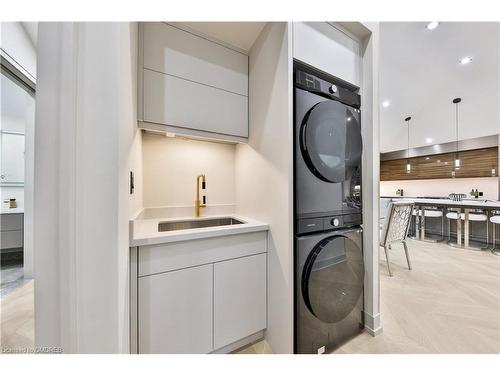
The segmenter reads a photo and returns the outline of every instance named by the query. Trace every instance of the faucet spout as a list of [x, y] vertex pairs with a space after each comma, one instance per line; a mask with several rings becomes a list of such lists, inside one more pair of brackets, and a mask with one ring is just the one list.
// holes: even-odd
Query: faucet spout
[[200, 212], [202, 207], [206, 207], [206, 197], [207, 196], [203, 195], [203, 202], [201, 202], [200, 197], [200, 179], [201, 181], [201, 189], [205, 190], [206, 188], [206, 179], [204, 174], [201, 174], [197, 176], [196, 181], [196, 189], [195, 210], [195, 215], [196, 217], [200, 217]]

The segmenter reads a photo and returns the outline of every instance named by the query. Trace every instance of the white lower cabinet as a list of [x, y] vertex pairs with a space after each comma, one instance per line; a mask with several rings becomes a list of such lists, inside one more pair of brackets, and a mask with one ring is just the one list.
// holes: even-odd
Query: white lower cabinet
[[208, 264], [139, 278], [138, 291], [138, 353], [207, 353], [212, 351], [213, 343], [212, 329], [213, 295], [213, 264]]
[[266, 253], [230, 260], [214, 264], [214, 350], [223, 347], [266, 328]]
[[228, 352], [248, 343], [253, 337], [261, 335], [267, 324], [267, 231], [260, 231], [226, 236], [143, 246], [132, 248], [131, 259], [131, 340], [131, 352], [136, 353], [197, 353]]

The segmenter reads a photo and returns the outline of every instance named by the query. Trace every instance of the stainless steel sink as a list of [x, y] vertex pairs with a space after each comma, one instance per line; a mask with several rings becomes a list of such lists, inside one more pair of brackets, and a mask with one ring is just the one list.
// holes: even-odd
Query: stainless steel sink
[[158, 225], [158, 232], [192, 229], [198, 228], [213, 227], [230, 225], [245, 224], [241, 221], [230, 217], [223, 217], [221, 218], [202, 219], [194, 220], [173, 221], [161, 222]]

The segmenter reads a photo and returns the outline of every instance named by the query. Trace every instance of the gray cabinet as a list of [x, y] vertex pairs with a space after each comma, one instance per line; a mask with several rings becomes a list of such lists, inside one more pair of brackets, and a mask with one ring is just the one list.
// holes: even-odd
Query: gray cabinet
[[138, 112], [139, 126], [146, 129], [168, 131], [186, 135], [202, 136], [227, 140], [244, 141], [248, 136], [248, 56], [240, 52], [182, 29], [177, 26], [165, 23], [141, 23], [140, 27], [139, 44], [139, 59]]
[[213, 264], [168, 272], [139, 278], [138, 287], [139, 306], [138, 317], [138, 353], [207, 353], [212, 351], [213, 344], [212, 335], [212, 306], [213, 298], [212, 294]]
[[214, 265], [214, 343], [215, 349], [223, 347], [266, 328], [266, 253], [221, 262]]
[[24, 216], [22, 213], [16, 214], [12, 214], [0, 214], [0, 249], [17, 249], [23, 247], [23, 222]]

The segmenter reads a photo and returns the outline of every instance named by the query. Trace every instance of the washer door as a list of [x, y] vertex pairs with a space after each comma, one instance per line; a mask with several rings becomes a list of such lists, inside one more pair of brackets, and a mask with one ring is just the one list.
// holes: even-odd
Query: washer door
[[328, 323], [336, 323], [347, 317], [356, 306], [363, 292], [364, 276], [364, 267], [362, 251], [359, 246], [351, 239], [344, 235], [334, 235], [319, 242], [310, 253], [305, 263], [302, 276], [302, 294], [306, 305], [312, 314], [322, 321]]
[[319, 103], [312, 107], [305, 115], [301, 125], [300, 134], [300, 145], [302, 154], [305, 161], [312, 173], [322, 180], [328, 182], [343, 182], [351, 177], [361, 164], [362, 146], [361, 130], [359, 122], [359, 115], [354, 109], [334, 100], [328, 100]]

